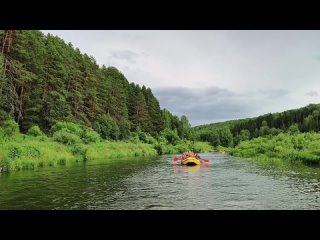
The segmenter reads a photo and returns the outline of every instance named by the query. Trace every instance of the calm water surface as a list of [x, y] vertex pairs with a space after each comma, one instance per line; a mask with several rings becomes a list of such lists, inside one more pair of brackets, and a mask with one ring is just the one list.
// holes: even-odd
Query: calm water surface
[[156, 159], [124, 160], [113, 160], [107, 163], [92, 162], [70, 167], [59, 167], [36, 171], [23, 171], [0, 175], [0, 209], [138, 209], [320, 209], [320, 172], [319, 168], [304, 167], [300, 168], [296, 167], [280, 168], [258, 163], [248, 160], [236, 158], [222, 154], [201, 154], [202, 158], [210, 159], [210, 163], [199, 166], [187, 167], [173, 164], [172, 156], [166, 155]]

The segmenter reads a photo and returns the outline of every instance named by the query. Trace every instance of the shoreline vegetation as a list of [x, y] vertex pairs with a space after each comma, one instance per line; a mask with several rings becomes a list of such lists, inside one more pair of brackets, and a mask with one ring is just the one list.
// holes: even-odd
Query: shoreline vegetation
[[320, 134], [316, 133], [299, 133], [293, 134], [285, 133], [281, 133], [276, 136], [267, 136], [241, 142], [239, 145], [234, 148], [229, 148], [228, 151], [232, 156], [246, 158], [254, 159], [260, 161], [271, 161], [269, 162], [280, 160], [285, 161], [291, 163], [302, 163], [305, 165], [320, 166]]
[[283, 161], [291, 163], [300, 163], [310, 166], [320, 166], [320, 104], [310, 104], [301, 108], [288, 110], [283, 112], [275, 113], [271, 113], [252, 118], [233, 120], [194, 127], [195, 135], [196, 140], [209, 142], [215, 148], [223, 149], [231, 155], [236, 157], [249, 158], [266, 162]]
[[198, 152], [208, 152], [213, 150], [209, 143], [186, 140], [182, 140], [177, 137], [172, 140], [170, 133], [176, 136], [172, 132], [167, 130], [157, 139], [148, 134], [142, 132], [132, 133], [130, 138], [125, 141], [114, 141], [102, 139], [99, 134], [90, 128], [69, 122], [59, 122], [53, 126], [51, 136], [47, 136], [36, 126], [30, 128], [26, 135], [19, 132], [18, 124], [12, 120], [4, 122], [5, 127], [0, 127], [0, 162], [1, 172], [6, 172], [29, 169], [36, 169], [61, 165], [69, 165], [78, 162], [101, 160], [130, 158], [143, 157], [155, 157], [161, 154], [174, 154], [181, 153], [187, 150], [193, 149]]

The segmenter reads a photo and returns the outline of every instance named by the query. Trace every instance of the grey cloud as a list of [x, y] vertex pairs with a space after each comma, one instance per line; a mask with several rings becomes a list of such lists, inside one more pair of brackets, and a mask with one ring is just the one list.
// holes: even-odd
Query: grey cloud
[[179, 116], [186, 115], [193, 126], [197, 124], [207, 123], [237, 118], [244, 118], [250, 116], [250, 111], [254, 111], [258, 108], [254, 104], [250, 104], [250, 100], [239, 94], [226, 89], [215, 87], [204, 89], [169, 87], [165, 88], [158, 88], [153, 91], [155, 95], [159, 99], [161, 106], [167, 108], [174, 114]]
[[123, 60], [128, 62], [131, 63], [136, 63], [136, 58], [140, 55], [137, 53], [133, 52], [129, 50], [123, 50], [119, 51], [113, 51], [111, 54], [111, 58], [119, 60]]
[[257, 94], [261, 94], [263, 96], [261, 97], [271, 98], [275, 98], [282, 97], [284, 95], [288, 94], [289, 92], [288, 90], [280, 89], [269, 89], [267, 90], [259, 90], [258, 89]]
[[315, 97], [319, 95], [317, 91], [311, 91], [305, 94], [309, 96], [311, 97]]
[[203, 124], [243, 118], [254, 117], [268, 112], [263, 112], [263, 107], [267, 106], [274, 105], [285, 98], [289, 92], [287, 90], [279, 89], [275, 89], [259, 90], [255, 91], [238, 93], [227, 89], [217, 87], [205, 88], [167, 87], [163, 88], [157, 88], [153, 90], [155, 96], [159, 99], [161, 107], [166, 108], [174, 114], [179, 116], [186, 115], [193, 126]]

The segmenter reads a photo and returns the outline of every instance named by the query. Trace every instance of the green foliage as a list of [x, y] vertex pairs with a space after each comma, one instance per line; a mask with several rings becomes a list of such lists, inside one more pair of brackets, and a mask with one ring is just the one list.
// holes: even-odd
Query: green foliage
[[7, 121], [3, 121], [0, 125], [0, 139], [2, 134], [2, 138], [9, 138], [19, 133], [19, 125], [13, 120], [5, 120]]
[[77, 124], [70, 122], [58, 122], [51, 128], [51, 132], [54, 133], [58, 131], [63, 130], [66, 132], [76, 135], [79, 137], [81, 137], [83, 133], [83, 128], [78, 124]]
[[85, 128], [83, 131], [83, 133], [81, 139], [82, 139], [84, 143], [88, 144], [91, 143], [95, 143], [100, 141], [100, 135], [92, 129], [90, 128]]
[[85, 126], [81, 126], [81, 125], [70, 122], [58, 122], [52, 127], [51, 132], [53, 132], [53, 138], [54, 140], [64, 144], [71, 145], [77, 143], [83, 142], [87, 144], [92, 143], [99, 142], [100, 138], [99, 134], [92, 129]]
[[220, 137], [218, 131], [213, 131], [209, 133], [207, 138], [206, 140], [210, 142], [212, 145], [213, 146], [217, 146], [221, 144], [220, 139]]
[[119, 137], [121, 140], [128, 139], [130, 135], [130, 122], [128, 120], [122, 119], [119, 124]]
[[160, 136], [167, 140], [169, 144], [171, 144], [175, 145], [179, 139], [179, 137], [176, 130], [175, 131], [167, 128], [163, 130], [160, 134]]
[[107, 161], [110, 159], [118, 159], [132, 157], [156, 156], [156, 152], [152, 145], [149, 144], [137, 143], [111, 142], [106, 141], [98, 143], [91, 144], [87, 151], [86, 156], [87, 154], [87, 160], [100, 160]]
[[76, 144], [71, 147], [71, 152], [76, 158], [76, 160], [77, 162], [82, 161], [86, 161], [87, 159], [87, 155], [88, 147], [82, 144]]
[[96, 121], [95, 121], [93, 125], [93, 129], [104, 139], [110, 139], [117, 140], [119, 137], [120, 131], [118, 126], [114, 118], [112, 118], [108, 113], [107, 115], [103, 115], [98, 117]]
[[231, 132], [229, 128], [227, 127], [223, 127], [225, 128], [221, 128], [218, 132], [219, 132], [219, 136], [220, 142], [222, 146], [229, 147], [233, 146], [233, 137]]
[[[67, 44], [60, 38], [51, 34], [45, 35], [41, 31], [29, 30], [3, 30], [0, 34], [0, 49], [5, 50], [0, 52], [0, 121], [12, 118], [17, 122], [24, 133], [34, 125], [39, 126], [45, 133], [49, 133], [50, 129], [59, 122], [71, 122], [88, 127], [92, 127], [98, 116], [109, 115], [114, 119], [110, 132], [105, 129], [98, 133], [105, 139], [127, 139], [130, 134], [130, 130], [135, 131], [138, 126], [142, 131], [156, 137], [164, 128], [165, 122], [169, 120], [170, 130], [178, 129], [181, 124], [176, 121], [177, 117], [168, 112], [169, 119], [164, 118], [158, 101], [149, 88], [130, 83], [120, 71], [114, 67], [99, 66], [94, 58], [82, 53], [71, 44]], [[3, 43], [11, 48], [3, 48]], [[56, 128], [52, 133], [60, 130]], [[179, 130], [179, 135], [184, 134]], [[76, 132], [69, 132], [78, 135]]]
[[[282, 159], [286, 161], [293, 162], [302, 162], [306, 164], [320, 164], [320, 153], [318, 150], [320, 146], [320, 134], [316, 133], [299, 133], [295, 132], [294, 134], [290, 133], [281, 133], [274, 137], [261, 137], [253, 139], [249, 141], [243, 141], [234, 149], [231, 152], [232, 155], [240, 157], [260, 159]], [[296, 127], [293, 128], [296, 130]]]
[[54, 132], [53, 136], [53, 140], [60, 143], [67, 145], [73, 145], [82, 142], [80, 138], [80, 137], [75, 134], [71, 133], [65, 129], [61, 129], [63, 130], [59, 130], [55, 132]]
[[39, 136], [43, 136], [44, 134], [39, 127], [40, 126], [33, 126], [28, 130], [27, 134], [31, 136], [37, 137]]
[[192, 133], [191, 126], [186, 116], [184, 115], [182, 115], [178, 127], [178, 134], [181, 139], [190, 139], [192, 137]]
[[290, 126], [288, 130], [289, 133], [292, 134], [296, 134], [300, 133], [299, 129], [298, 124], [294, 124]]
[[[283, 132], [288, 132], [291, 134], [296, 134], [300, 132], [316, 132], [320, 131], [320, 104], [310, 104], [308, 106], [279, 113], [267, 114], [253, 118], [234, 120], [195, 127], [195, 139], [206, 141], [210, 141], [215, 146], [221, 144], [218, 140], [217, 133], [220, 129], [225, 127], [229, 128], [233, 136], [233, 143], [236, 145], [247, 140], [247, 135], [250, 139], [257, 138], [261, 136], [276, 136]], [[249, 133], [244, 136], [242, 131], [249, 131]]]

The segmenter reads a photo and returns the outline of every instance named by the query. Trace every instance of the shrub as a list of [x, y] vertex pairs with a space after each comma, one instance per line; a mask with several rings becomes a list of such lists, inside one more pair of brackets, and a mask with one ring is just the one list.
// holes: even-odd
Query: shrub
[[83, 133], [82, 138], [83, 142], [88, 144], [89, 143], [95, 143], [100, 141], [100, 135], [92, 129], [90, 128], [86, 128]]
[[37, 148], [29, 146], [25, 146], [23, 150], [24, 150], [23, 153], [24, 156], [32, 158], [39, 158], [40, 156], [40, 152]]
[[135, 143], [136, 144], [141, 143], [140, 139], [138, 135], [139, 134], [134, 133], [134, 135], [133, 133], [129, 140], [129, 142]]
[[27, 135], [34, 136], [34, 137], [43, 136], [44, 134], [39, 127], [40, 126], [35, 125], [37, 126], [33, 126], [28, 130]]
[[9, 146], [8, 149], [8, 158], [13, 159], [17, 158], [21, 156], [21, 151], [22, 153], [21, 149], [15, 146]]
[[70, 122], [57, 122], [51, 129], [51, 131], [53, 134], [58, 131], [63, 130], [68, 133], [71, 133], [80, 137], [83, 135], [83, 129], [81, 125]]
[[177, 133], [177, 131], [174, 131], [170, 129], [167, 128], [163, 130], [160, 134], [160, 136], [165, 138], [168, 142], [169, 143], [175, 145], [179, 139], [179, 137]]
[[298, 124], [293, 124], [289, 127], [288, 132], [289, 133], [292, 135], [297, 134], [300, 132], [299, 129]]
[[53, 135], [53, 140], [57, 142], [59, 142], [66, 145], [72, 145], [77, 143], [81, 143], [82, 142], [79, 136], [76, 135], [68, 132], [68, 131], [64, 129], [62, 130], [56, 131]]
[[6, 120], [8, 121], [4, 121], [1, 125], [1, 133], [4, 138], [8, 138], [14, 136], [14, 135], [19, 133], [19, 125], [13, 120]]
[[118, 126], [114, 118], [112, 118], [109, 114], [107, 115], [103, 115], [98, 117], [96, 121], [95, 121], [93, 125], [93, 129], [104, 139], [110, 139], [117, 140], [119, 137], [120, 131]]
[[157, 152], [157, 154], [162, 155], [163, 153], [163, 144], [162, 144], [159, 142], [157, 142], [154, 146], [154, 148]]

